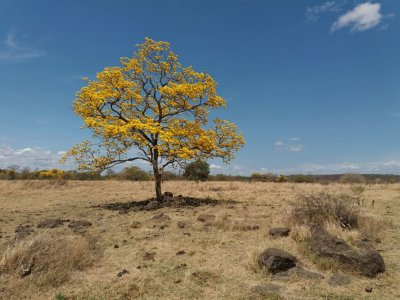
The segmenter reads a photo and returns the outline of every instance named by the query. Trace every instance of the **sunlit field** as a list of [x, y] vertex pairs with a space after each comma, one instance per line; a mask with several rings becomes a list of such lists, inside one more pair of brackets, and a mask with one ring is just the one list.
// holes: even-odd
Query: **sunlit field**
[[[293, 203], [297, 201], [298, 195], [323, 191], [353, 195], [355, 191], [351, 185], [339, 184], [320, 185], [316, 184], [243, 182], [208, 182], [200, 183], [181, 181], [164, 183], [163, 190], [187, 196], [220, 200], [219, 204], [194, 207], [166, 207], [149, 211], [113, 211], [97, 206], [112, 203], [144, 200], [154, 196], [154, 182], [102, 181], [0, 181], [0, 253], [3, 258], [0, 271], [0, 299], [253, 299], [399, 299], [398, 279], [400, 275], [399, 259], [400, 184], [367, 185], [361, 195], [360, 209], [367, 215], [373, 217], [381, 226], [374, 246], [385, 260], [386, 271], [372, 279], [345, 271], [352, 281], [346, 286], [333, 286], [327, 283], [332, 274], [337, 271], [337, 266], [318, 263], [304, 244], [300, 227], [292, 226], [288, 218]], [[277, 280], [257, 265], [257, 256], [267, 247], [275, 247], [293, 254], [305, 269], [324, 275], [319, 279], [307, 279], [297, 276], [291, 276], [285, 280]], [[331, 227], [330, 229], [351, 245], [360, 233], [356, 230], [346, 231]], [[292, 229], [289, 237], [275, 238], [268, 235], [269, 228], [287, 226]], [[253, 287], [267, 283], [279, 286], [278, 291], [268, 294], [260, 294]], [[37, 228], [43, 220], [59, 218], [63, 222], [54, 228]], [[68, 227], [76, 220], [87, 220], [92, 226]], [[216, 219], [203, 222], [197, 220], [201, 214], [214, 214]], [[14, 233], [17, 228], [24, 228], [28, 234]], [[372, 292], [366, 292], [366, 288], [372, 288]]]

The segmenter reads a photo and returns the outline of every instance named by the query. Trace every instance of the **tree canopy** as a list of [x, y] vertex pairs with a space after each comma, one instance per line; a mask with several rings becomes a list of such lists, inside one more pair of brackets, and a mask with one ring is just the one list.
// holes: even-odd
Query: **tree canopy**
[[[124, 57], [120, 59], [121, 66], [108, 67], [97, 74], [95, 80], [86, 79], [86, 85], [76, 95], [73, 107], [75, 113], [83, 119], [85, 127], [91, 130], [97, 143], [85, 141], [75, 146], [64, 156], [63, 161], [68, 157], [73, 157], [81, 170], [102, 171], [121, 163], [138, 160], [144, 160], [152, 166], [156, 182], [160, 181], [164, 168], [170, 165], [176, 165], [188, 160], [211, 158], [222, 158], [224, 162], [229, 162], [234, 156], [234, 152], [244, 145], [244, 140], [234, 124], [218, 118], [208, 120], [209, 110], [227, 106], [225, 100], [216, 93], [217, 84], [209, 74], [195, 71], [191, 66], [183, 67], [175, 54], [170, 49], [169, 42], [159, 42], [146, 38], [144, 43], [139, 45], [132, 57]], [[160, 200], [161, 187], [156, 196]]]

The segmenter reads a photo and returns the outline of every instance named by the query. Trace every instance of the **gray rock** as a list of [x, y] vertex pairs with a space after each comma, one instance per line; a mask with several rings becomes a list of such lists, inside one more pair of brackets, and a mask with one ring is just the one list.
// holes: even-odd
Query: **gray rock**
[[334, 273], [330, 279], [328, 280], [328, 284], [332, 286], [343, 286], [347, 285], [351, 283], [351, 281], [350, 277], [345, 275], [341, 273]]
[[214, 216], [216, 215], [210, 214], [200, 214], [197, 219], [198, 221], [203, 222], [209, 222], [214, 221], [216, 217]]
[[152, 200], [154, 201], [150, 201], [145, 207], [145, 210], [154, 210], [159, 208], [160, 206], [159, 202], [155, 200]]
[[190, 223], [186, 221], [178, 221], [177, 224], [178, 227], [182, 229], [190, 226]]
[[154, 215], [152, 219], [154, 220], [166, 222], [166, 221], [170, 221], [172, 219], [169, 216], [163, 213], [159, 213], [161, 214]]
[[292, 255], [282, 250], [274, 248], [269, 248], [260, 254], [258, 259], [258, 263], [261, 268], [266, 268], [270, 273], [274, 274], [286, 271], [296, 266], [297, 259]]
[[41, 222], [37, 225], [37, 228], [55, 228], [63, 225], [63, 220], [59, 219], [48, 219]]
[[274, 237], [285, 237], [289, 235], [290, 229], [285, 227], [280, 227], [276, 228], [271, 228], [269, 231], [269, 235], [273, 236]]
[[77, 230], [87, 227], [92, 226], [92, 223], [86, 220], [76, 220], [78, 221], [74, 221], [69, 224], [68, 223], [68, 227], [72, 229]]
[[369, 277], [375, 277], [377, 274], [385, 271], [385, 265], [382, 256], [376, 251], [372, 249], [355, 249], [351, 247], [344, 241], [331, 235], [321, 226], [317, 226], [312, 228], [311, 232], [310, 243], [311, 248], [318, 256], [330, 258], [337, 260], [343, 267]]

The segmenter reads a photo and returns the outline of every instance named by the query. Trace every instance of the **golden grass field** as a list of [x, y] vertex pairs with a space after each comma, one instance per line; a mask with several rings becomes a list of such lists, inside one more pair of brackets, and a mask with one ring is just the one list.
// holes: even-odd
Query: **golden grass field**
[[[99, 204], [135, 200], [143, 200], [153, 196], [153, 182], [91, 181], [70, 181], [66, 182], [48, 181], [0, 181], [0, 251], [3, 266], [12, 253], [23, 252], [35, 238], [40, 252], [49, 242], [57, 245], [47, 257], [38, 256], [37, 260], [48, 260], [49, 269], [40, 275], [34, 274], [21, 278], [11, 270], [0, 272], [0, 299], [55, 299], [58, 293], [58, 299], [379, 299], [400, 299], [400, 229], [400, 184], [366, 185], [364, 193], [364, 211], [385, 224], [380, 234], [381, 242], [375, 246], [385, 260], [386, 272], [373, 279], [352, 275], [353, 282], [345, 287], [333, 287], [327, 284], [327, 280], [336, 267], [316, 265], [302, 243], [296, 242], [301, 234], [301, 228], [294, 229], [289, 237], [275, 239], [268, 236], [268, 228], [284, 225], [291, 204], [299, 193], [323, 191], [351, 193], [350, 185], [338, 184], [321, 185], [317, 184], [270, 183], [252, 182], [164, 182], [163, 190], [187, 196], [237, 201], [237, 205], [228, 203], [212, 207], [206, 206], [190, 208], [164, 208], [154, 211], [131, 212], [124, 214], [114, 211], [92, 207]], [[280, 294], [263, 297], [252, 292], [253, 286], [271, 281], [271, 276], [259, 270], [256, 261], [257, 255], [267, 247], [278, 247], [295, 255], [307, 269], [322, 273], [326, 279], [308, 280], [294, 277], [285, 282], [275, 282], [282, 287]], [[86, 232], [74, 232], [66, 225], [52, 229], [42, 229], [35, 227], [39, 222], [49, 218], [57, 218], [75, 220], [84, 219], [94, 223]], [[21, 225], [34, 225], [34, 234], [11, 247], [9, 243], [14, 237], [16, 226]], [[204, 224], [198, 221], [197, 216], [202, 213], [216, 214], [216, 221]], [[171, 221], [152, 220], [153, 216], [162, 212], [169, 216]], [[176, 223], [181, 220], [190, 222], [190, 228], [179, 229]], [[348, 240], [358, 233], [341, 233]], [[116, 275], [124, 269], [130, 273], [120, 277]], [[373, 293], [365, 293], [365, 287], [373, 287]], [[250, 228], [256, 225], [260, 226], [258, 230]], [[183, 255], [177, 255], [183, 249]]]

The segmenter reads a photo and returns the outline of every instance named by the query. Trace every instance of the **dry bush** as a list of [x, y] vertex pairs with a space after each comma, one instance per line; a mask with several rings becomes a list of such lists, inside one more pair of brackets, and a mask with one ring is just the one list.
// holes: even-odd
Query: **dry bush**
[[355, 173], [348, 173], [343, 175], [342, 175], [339, 180], [341, 184], [342, 183], [361, 184], [365, 184], [366, 182], [366, 181], [365, 177], [359, 174]]
[[346, 194], [332, 194], [325, 192], [318, 192], [320, 193], [300, 194], [296, 202], [292, 203], [293, 207], [290, 218], [294, 224], [324, 224], [327, 222], [336, 222], [343, 228], [353, 229], [358, 227], [358, 220], [360, 215], [360, 211], [357, 205], [357, 199]]
[[97, 240], [94, 236], [90, 235], [86, 237], [67, 235], [59, 235], [43, 233], [25, 239], [6, 250], [1, 263], [1, 273], [14, 277], [29, 277], [34, 281], [35, 285], [44, 286], [58, 286], [68, 280], [71, 272], [75, 271], [84, 270], [92, 264], [97, 253]]

